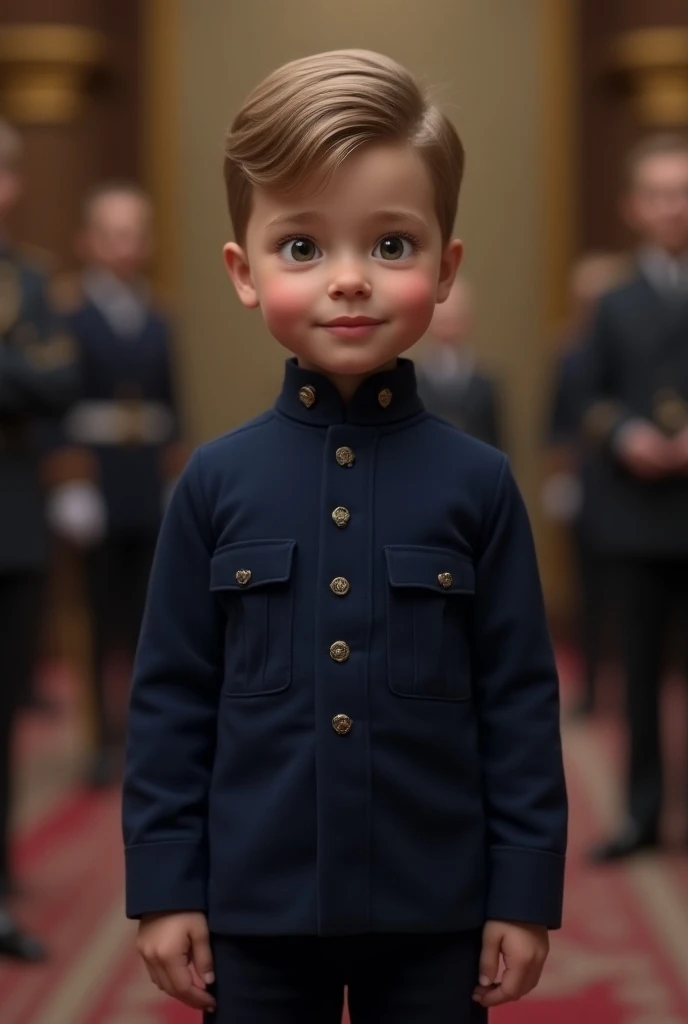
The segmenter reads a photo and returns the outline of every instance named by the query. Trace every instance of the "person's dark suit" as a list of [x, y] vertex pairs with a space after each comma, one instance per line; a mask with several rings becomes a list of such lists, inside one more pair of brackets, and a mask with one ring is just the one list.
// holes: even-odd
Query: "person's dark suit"
[[[601, 299], [584, 364], [583, 428], [601, 456], [592, 462], [581, 522], [596, 550], [614, 558], [619, 568], [619, 592], [622, 597], [622, 641], [626, 675], [630, 750], [627, 786], [629, 821], [627, 837], [631, 848], [656, 842], [662, 792], [661, 751], [658, 706], [658, 694], [667, 620], [673, 612], [685, 612], [688, 599], [688, 476], [673, 476], [651, 483], [633, 474], [618, 457], [620, 433], [632, 420], [645, 420], [671, 436], [688, 424], [688, 297], [684, 292], [663, 293], [642, 273]], [[681, 629], [684, 636], [688, 633], [688, 618]]]
[[503, 448], [498, 388], [494, 380], [486, 374], [472, 370], [463, 375], [449, 376], [444, 379], [431, 373], [421, 364], [417, 368], [419, 394], [429, 410], [470, 435], [496, 448]]
[[580, 421], [582, 378], [584, 360], [583, 341], [577, 338], [556, 358], [551, 402], [546, 430], [546, 444], [554, 462], [564, 462], [563, 472], [576, 476], [579, 485], [580, 503], [568, 519], [575, 556], [577, 604], [576, 624], [582, 657], [582, 691], [576, 709], [576, 714], [586, 714], [594, 709], [597, 698], [600, 659], [610, 625], [610, 597], [611, 577], [607, 560], [590, 538], [588, 523], [584, 523], [582, 509], [591, 476], [596, 473], [592, 462], [596, 456], [581, 442]]
[[[88, 290], [89, 276], [84, 277], [84, 287], [67, 320], [76, 344], [81, 384], [77, 401], [62, 425], [58, 447], [88, 456], [104, 511], [104, 527], [98, 541], [85, 546], [84, 564], [93, 638], [93, 695], [96, 753], [93, 769], [93, 782], [108, 782], [112, 774], [108, 750], [115, 740], [106, 698], [105, 679], [107, 663], [115, 645], [122, 644], [133, 657], [142, 618], [149, 573], [165, 501], [165, 492], [175, 472], [169, 472], [170, 456], [179, 448], [178, 419], [173, 383], [170, 321], [141, 293], [141, 300], [108, 277], [94, 278], [94, 298]], [[120, 322], [110, 311], [122, 294], [133, 301], [133, 320]], [[114, 301], [107, 305], [108, 286], [114, 293]], [[104, 290], [103, 305], [97, 300]]]
[[39, 630], [40, 581], [49, 553], [39, 472], [39, 453], [33, 430], [37, 420], [62, 414], [77, 393], [78, 375], [72, 338], [61, 331], [48, 303], [46, 278], [42, 270], [25, 260], [16, 251], [6, 250], [0, 253], [0, 621], [2, 625], [0, 632], [0, 886], [4, 885], [8, 872], [8, 822], [10, 798], [10, 754], [12, 725], [18, 701], [26, 694]]

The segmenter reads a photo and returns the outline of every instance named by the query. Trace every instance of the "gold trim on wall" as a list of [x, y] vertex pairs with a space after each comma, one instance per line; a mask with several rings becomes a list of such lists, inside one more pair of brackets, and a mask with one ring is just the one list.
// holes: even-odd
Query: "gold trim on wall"
[[638, 119], [644, 127], [653, 129], [685, 127], [688, 123], [688, 29], [669, 27], [643, 29], [624, 33], [613, 41], [611, 53], [613, 70], [622, 73], [629, 82]]
[[87, 94], [89, 81], [93, 73], [105, 61], [106, 45], [105, 38], [99, 33], [83, 27], [64, 25], [38, 24], [7, 25], [0, 29], [0, 108], [3, 114], [16, 124], [24, 125], [41, 123], [54, 124], [73, 122], [80, 114]]
[[153, 272], [154, 284], [163, 294], [173, 296], [179, 294], [179, 151], [178, 133], [179, 105], [180, 15], [179, 0], [145, 0], [142, 5], [144, 52], [142, 63], [144, 103], [144, 114], [142, 119], [143, 143], [144, 183], [152, 196], [156, 212], [156, 253]]

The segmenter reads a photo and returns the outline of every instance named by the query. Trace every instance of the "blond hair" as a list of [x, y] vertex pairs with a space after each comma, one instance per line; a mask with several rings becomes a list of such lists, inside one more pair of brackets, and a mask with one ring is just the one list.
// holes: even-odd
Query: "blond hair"
[[23, 147], [21, 138], [18, 132], [6, 121], [0, 119], [0, 167], [2, 167], [14, 170], [20, 161], [23, 151]]
[[363, 50], [340, 50], [318, 54], [290, 62], [275, 70], [253, 90], [237, 115], [226, 138], [224, 173], [230, 214], [237, 240], [243, 245], [251, 209], [253, 188], [290, 192], [316, 177], [322, 185], [341, 163], [357, 149], [367, 143], [404, 142], [413, 146], [423, 158], [433, 181], [437, 214], [444, 243], [452, 236], [464, 166], [464, 148], [453, 124], [425, 95], [410, 72], [387, 56]]

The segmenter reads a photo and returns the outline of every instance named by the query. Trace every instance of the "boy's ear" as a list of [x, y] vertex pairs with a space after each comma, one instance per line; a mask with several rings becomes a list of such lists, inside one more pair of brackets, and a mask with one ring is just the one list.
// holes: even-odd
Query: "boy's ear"
[[223, 250], [224, 261], [230, 277], [235, 287], [239, 299], [246, 308], [255, 308], [259, 306], [258, 296], [253, 283], [250, 269], [245, 251], [236, 243], [232, 242], [226, 244]]
[[444, 249], [441, 260], [436, 303], [441, 303], [446, 301], [463, 258], [463, 243], [457, 239], [452, 239]]

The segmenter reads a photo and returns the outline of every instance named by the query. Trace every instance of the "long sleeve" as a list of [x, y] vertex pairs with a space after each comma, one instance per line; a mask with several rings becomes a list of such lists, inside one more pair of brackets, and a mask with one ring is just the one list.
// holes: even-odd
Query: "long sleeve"
[[195, 454], [176, 488], [163, 523], [151, 577], [148, 600], [135, 666], [130, 709], [123, 801], [123, 821], [126, 852], [127, 914], [132, 918], [148, 913], [206, 909], [208, 796], [215, 748], [216, 723], [223, 670], [224, 628], [221, 609], [210, 590], [210, 561], [213, 549], [212, 531], [203, 498], [200, 474], [200, 454]]
[[477, 702], [487, 828], [488, 868], [487, 917], [560, 927], [567, 825], [567, 804], [561, 752], [558, 679], [547, 626], [533, 542], [527, 512], [505, 459], [485, 535], [484, 547], [476, 569], [476, 598], [474, 628]]

